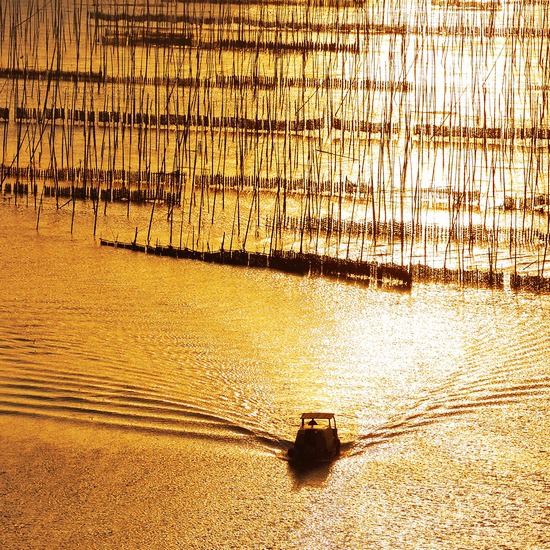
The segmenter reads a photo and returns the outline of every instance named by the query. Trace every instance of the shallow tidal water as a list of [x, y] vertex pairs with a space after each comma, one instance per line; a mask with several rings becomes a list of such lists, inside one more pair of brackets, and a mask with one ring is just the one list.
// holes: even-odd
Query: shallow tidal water
[[[550, 423], [549, 419], [550, 375], [550, 296], [416, 284], [410, 295], [371, 289], [336, 281], [159, 257], [102, 247], [92, 236], [93, 215], [79, 206], [71, 236], [71, 211], [45, 207], [36, 232], [36, 211], [30, 206], [0, 205], [0, 540], [1, 548], [311, 548], [550, 548]], [[283, 458], [298, 426], [300, 412], [310, 409], [335, 412], [344, 449], [339, 460], [307, 470], [292, 468]], [[99, 231], [127, 224], [124, 211], [112, 208]]]

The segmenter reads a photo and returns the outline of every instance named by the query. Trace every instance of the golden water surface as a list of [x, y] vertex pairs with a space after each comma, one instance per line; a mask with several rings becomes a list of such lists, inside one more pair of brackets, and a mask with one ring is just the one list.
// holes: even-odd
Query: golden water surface
[[[93, 216], [81, 211], [70, 236], [71, 213], [53, 208], [44, 212], [40, 233], [35, 232], [33, 207], [1, 206], [0, 388], [2, 527], [0, 538], [3, 547], [51, 547], [312, 548], [544, 548], [548, 546], [548, 492], [549, 302], [546, 296], [416, 285], [410, 294], [384, 292], [334, 281], [145, 255], [101, 247], [89, 234]], [[297, 429], [299, 413], [307, 409], [331, 410], [337, 415], [343, 447], [342, 456], [332, 464], [306, 470], [294, 469], [282, 458]]]
[[[426, 1], [269, 0], [256, 3], [231, 2], [30, 0], [0, 4], [0, 545], [5, 548], [468, 549], [550, 549], [550, 406], [550, 296], [414, 283], [411, 293], [396, 293], [334, 280], [168, 258], [100, 246], [99, 238], [209, 250], [289, 250], [381, 262], [544, 273], [549, 241], [548, 2]], [[284, 459], [305, 409], [335, 412], [343, 450], [337, 461], [307, 469], [293, 467]], [[392, 228], [386, 233], [326, 229], [326, 220]], [[149, 201], [109, 202], [111, 192], [148, 191]], [[423, 231], [402, 236], [396, 228], [413, 226]], [[177, 204], [159, 198], [161, 190], [177, 196]]]

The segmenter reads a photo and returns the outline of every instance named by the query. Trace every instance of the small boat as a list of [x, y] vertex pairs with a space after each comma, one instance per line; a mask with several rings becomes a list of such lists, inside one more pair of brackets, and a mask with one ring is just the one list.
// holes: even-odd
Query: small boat
[[[289, 460], [297, 462], [308, 463], [333, 459], [340, 454], [340, 441], [338, 436], [335, 417], [333, 413], [321, 412], [307, 412], [301, 414], [301, 426], [297, 433], [294, 445], [288, 449], [288, 456]], [[320, 424], [318, 420], [323, 422]]]

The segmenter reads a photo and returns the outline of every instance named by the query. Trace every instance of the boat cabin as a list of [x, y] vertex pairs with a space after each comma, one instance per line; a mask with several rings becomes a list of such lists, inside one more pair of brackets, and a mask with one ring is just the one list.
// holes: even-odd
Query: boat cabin
[[335, 417], [333, 413], [321, 412], [306, 412], [301, 415], [301, 426], [297, 433], [294, 445], [289, 448], [288, 455], [291, 460], [309, 462], [313, 461], [331, 459], [338, 455], [340, 451], [340, 441], [338, 436]]

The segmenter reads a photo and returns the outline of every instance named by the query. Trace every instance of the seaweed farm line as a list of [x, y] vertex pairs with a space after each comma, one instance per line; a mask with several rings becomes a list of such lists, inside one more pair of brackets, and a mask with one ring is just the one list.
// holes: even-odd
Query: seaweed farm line
[[[77, 209], [93, 205], [95, 237], [100, 217], [107, 220], [117, 204], [123, 204], [128, 222], [141, 207], [142, 221], [109, 241], [137, 246], [152, 247], [170, 254], [176, 249], [204, 255], [215, 251], [247, 254], [246, 264], [285, 265], [287, 270], [358, 279], [355, 264], [386, 266], [416, 279], [499, 287], [547, 289], [546, 277], [550, 226], [550, 126], [548, 106], [550, 71], [548, 0], [521, 3], [468, 0], [365, 3], [325, 0], [274, 0], [258, 3], [162, 0], [121, 4], [97, 0], [37, 0], [8, 4], [0, 10], [0, 98], [0, 192], [5, 202], [35, 205], [38, 229], [43, 208], [72, 209], [71, 232]], [[313, 257], [324, 258], [324, 269], [315, 268]], [[343, 272], [330, 273], [333, 259]], [[380, 280], [369, 271], [368, 281]]]
[[413, 280], [420, 282], [435, 282], [482, 288], [504, 289], [506, 278], [510, 290], [522, 290], [538, 292], [550, 292], [550, 277], [512, 273], [507, 278], [503, 272], [483, 271], [476, 269], [463, 270], [446, 268], [437, 268], [419, 264], [412, 265], [409, 269], [393, 264], [380, 264], [372, 262], [299, 253], [292, 251], [275, 251], [270, 254], [240, 250], [201, 251], [157, 244], [152, 246], [135, 242], [121, 242], [100, 238], [101, 245], [155, 255], [196, 260], [211, 263], [258, 268], [268, 268], [298, 275], [321, 276], [362, 285], [407, 290], [411, 289]]
[[328, 257], [315, 254], [304, 254], [291, 251], [274, 251], [270, 254], [257, 252], [248, 252], [244, 250], [234, 250], [226, 251], [222, 249], [215, 252], [202, 252], [186, 248], [156, 245], [152, 247], [134, 243], [121, 243], [100, 238], [101, 245], [170, 257], [192, 259], [207, 262], [248, 267], [267, 268], [290, 273], [302, 275], [323, 276], [368, 285], [387, 286], [407, 290], [411, 289], [411, 276], [408, 271], [399, 266]]
[[[396, 240], [427, 239], [444, 242], [448, 241], [481, 244], [493, 243], [500, 240], [506, 243], [515, 243], [521, 245], [542, 243], [546, 245], [550, 240], [550, 233], [532, 226], [522, 227], [494, 227], [483, 224], [453, 225], [394, 220], [372, 221], [342, 219], [330, 216], [309, 217], [288, 215], [280, 216], [276, 219], [266, 214], [264, 218], [265, 230], [277, 224], [282, 229], [296, 233], [321, 231], [341, 235], [351, 235], [371, 238], [376, 235], [380, 238], [392, 236]], [[169, 207], [182, 205], [183, 183], [179, 183], [166, 189], [158, 174], [152, 174], [148, 179], [154, 183], [140, 189], [125, 187], [102, 188], [93, 183], [94, 179], [90, 178], [88, 186], [79, 186], [43, 185], [40, 193], [38, 185], [4, 183], [4, 198], [28, 197], [29, 193], [35, 196], [87, 200], [106, 203], [114, 202], [143, 204], [158, 203]], [[435, 190], [424, 199], [434, 201], [436, 197], [447, 200], [457, 200], [449, 196], [449, 190]], [[531, 199], [532, 210], [549, 206], [548, 197], [540, 196]], [[224, 191], [239, 188], [244, 192], [242, 181], [239, 185], [211, 186], [212, 190]], [[507, 210], [514, 209], [514, 201], [510, 197], [507, 203]], [[286, 188], [297, 192], [298, 183], [294, 182], [296, 186]], [[266, 186], [261, 189], [272, 189], [278, 186], [272, 183], [270, 187]], [[245, 188], [248, 193], [253, 193], [253, 186]], [[517, 198], [517, 203], [523, 205], [523, 198]]]
[[[144, 127], [204, 127], [227, 128], [268, 132], [300, 132], [305, 130], [336, 129], [346, 132], [354, 131], [363, 134], [374, 135], [379, 134], [398, 135], [403, 129], [397, 124], [374, 122], [362, 120], [358, 121], [343, 120], [334, 116], [327, 122], [321, 118], [295, 120], [228, 117], [200, 116], [169, 113], [160, 115], [136, 112], [99, 111], [67, 110], [61, 108], [42, 111], [32, 108], [17, 107], [15, 114], [15, 121], [68, 121], [76, 123], [83, 123], [103, 125], [110, 124]], [[511, 128], [505, 127], [483, 127], [436, 124], [417, 124], [408, 129], [411, 135], [416, 136], [456, 138], [465, 138], [485, 141], [490, 140], [534, 140], [545, 141], [550, 139], [550, 128], [530, 127]], [[9, 121], [9, 108], [2, 108], [0, 112], [0, 120]], [[349, 88], [357, 89], [358, 83], [354, 82]]]
[[[38, 229], [42, 210], [66, 209], [70, 203], [74, 212], [91, 208], [96, 218], [101, 211], [99, 222], [93, 223], [103, 227], [100, 232], [100, 244], [154, 255], [253, 268], [267, 268], [300, 275], [321, 276], [361, 285], [409, 290], [413, 282], [433, 282], [472, 287], [550, 292], [550, 278], [545, 276], [540, 266], [545, 264], [536, 256], [548, 243], [548, 235], [531, 228], [496, 228], [467, 225], [462, 227], [408, 222], [388, 221], [357, 221], [330, 216], [330, 207], [316, 218], [294, 215], [300, 207], [299, 194], [288, 194], [287, 199], [287, 214], [274, 216], [254, 214], [254, 191], [225, 190], [225, 207], [218, 189], [218, 206], [213, 198], [199, 197], [205, 190], [196, 190], [180, 204], [161, 203], [159, 193], [148, 204], [126, 202], [100, 203], [97, 197], [85, 200], [73, 193], [65, 203], [47, 193], [34, 197]], [[277, 211], [275, 197], [269, 201], [266, 194], [263, 199], [265, 210]], [[109, 229], [125, 213], [127, 229]], [[194, 211], [189, 205], [195, 200], [205, 201], [204, 212]], [[494, 256], [485, 261], [479, 253], [487, 248]], [[216, 208], [224, 211], [213, 225], [212, 220]], [[29, 196], [19, 195], [19, 203], [29, 205]], [[4, 202], [15, 202], [15, 195], [4, 194]], [[349, 200], [340, 204], [343, 209], [350, 209]], [[242, 214], [235, 218], [229, 214], [240, 209]], [[477, 258], [477, 264], [472, 265], [472, 258]], [[526, 256], [525, 249], [534, 251]]]
[[[0, 165], [0, 189], [4, 194], [35, 195], [39, 193], [39, 183], [27, 184], [20, 181], [44, 182], [40, 187], [45, 195], [94, 199], [110, 202], [115, 201], [149, 202], [153, 200], [163, 203], [180, 204], [182, 190], [188, 175], [179, 171], [169, 172], [153, 172], [147, 171], [86, 169], [81, 167], [73, 168], [46, 168], [7, 166]], [[252, 176], [226, 176], [222, 174], [196, 175], [193, 179], [193, 186], [200, 189], [205, 187], [222, 190], [229, 189], [274, 191], [281, 189], [288, 193], [308, 193], [313, 189], [318, 195], [341, 196], [367, 200], [375, 193], [367, 182]], [[478, 210], [482, 207], [481, 190], [458, 190], [448, 187], [415, 188], [416, 200], [429, 205], [463, 203]], [[546, 193], [527, 194], [506, 193], [500, 197], [501, 207], [507, 210], [513, 210], [546, 212], [550, 204], [550, 195]], [[407, 190], [399, 190], [409, 200]]]

